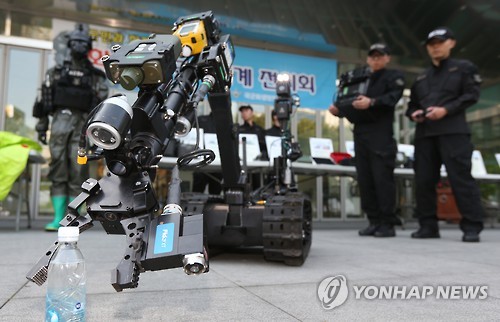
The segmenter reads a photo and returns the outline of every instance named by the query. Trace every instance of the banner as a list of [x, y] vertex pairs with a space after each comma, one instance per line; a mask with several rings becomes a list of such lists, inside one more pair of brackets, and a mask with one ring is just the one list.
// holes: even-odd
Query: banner
[[300, 97], [302, 107], [325, 109], [331, 104], [336, 91], [335, 82], [337, 71], [337, 65], [336, 60], [268, 51], [237, 46], [235, 46], [235, 60], [233, 66], [234, 77], [231, 89], [232, 101], [268, 105], [273, 105], [276, 97], [276, 90], [275, 86], [277, 73], [287, 73], [291, 78], [292, 92]]

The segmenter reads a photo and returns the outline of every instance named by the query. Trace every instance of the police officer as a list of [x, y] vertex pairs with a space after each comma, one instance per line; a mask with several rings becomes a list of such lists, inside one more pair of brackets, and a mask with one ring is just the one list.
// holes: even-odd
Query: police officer
[[429, 32], [426, 42], [426, 49], [433, 65], [418, 77], [412, 87], [409, 105], [406, 115], [412, 120], [416, 122], [415, 145], [416, 212], [419, 219], [420, 228], [412, 234], [412, 238], [440, 238], [436, 214], [436, 185], [440, 177], [440, 166], [444, 163], [453, 192], [462, 218], [460, 224], [464, 242], [479, 242], [479, 234], [483, 227], [484, 210], [481, 205], [479, 188], [471, 175], [471, 158], [473, 147], [470, 138], [470, 131], [466, 121], [465, 110], [478, 101], [480, 91], [479, 86], [481, 81], [476, 66], [469, 61], [450, 58], [450, 54], [456, 43], [453, 32], [449, 28], [441, 27]]
[[[370, 47], [366, 61], [371, 73], [369, 77], [369, 83], [366, 94], [357, 96], [349, 107], [359, 116], [354, 121], [355, 163], [361, 199], [361, 207], [367, 215], [369, 222], [369, 226], [359, 231], [359, 236], [395, 237], [394, 225], [400, 223], [395, 214], [395, 186], [394, 171], [397, 146], [393, 136], [393, 126], [395, 106], [401, 97], [404, 87], [404, 77], [401, 72], [385, 68], [390, 61], [390, 50], [386, 44], [376, 43]], [[334, 115], [342, 117], [345, 113], [336, 106], [339, 102], [329, 107], [329, 111]]]
[[69, 35], [67, 45], [69, 52], [62, 65], [58, 64], [47, 71], [46, 79], [42, 86], [42, 97], [41, 104], [35, 104], [33, 115], [39, 119], [36, 128], [39, 140], [44, 144], [48, 144], [46, 133], [49, 128], [49, 115], [52, 116], [51, 134], [49, 144], [51, 158], [48, 177], [51, 181], [51, 199], [54, 210], [54, 220], [44, 227], [48, 231], [54, 231], [58, 229], [60, 221], [65, 214], [67, 205], [81, 192], [80, 186], [89, 176], [88, 167], [77, 164], [76, 159], [80, 133], [89, 112], [101, 101], [107, 97], [108, 91], [105, 74], [100, 70], [93, 67], [87, 56], [92, 44], [87, 28], [80, 24]]
[[239, 107], [239, 109], [243, 122], [238, 128], [238, 132], [241, 133], [252, 134], [256, 134], [258, 138], [260, 151], [261, 151], [261, 159], [267, 159], [267, 150], [265, 142], [265, 130], [254, 122], [254, 116], [253, 109], [251, 105], [243, 105]]
[[280, 122], [277, 115], [276, 111], [273, 109], [271, 114], [272, 118], [273, 125], [269, 128], [265, 130], [265, 135], [268, 136], [280, 136], [282, 135], [281, 131], [281, 127]]
[[[239, 125], [238, 132], [242, 134], [256, 134], [258, 138], [259, 146], [261, 153], [260, 160], [268, 160], [267, 148], [265, 141], [265, 130], [254, 122], [254, 116], [253, 109], [251, 105], [243, 105], [239, 107], [240, 114], [243, 120], [243, 124]], [[252, 185], [252, 189], [256, 189], [261, 186], [260, 173], [253, 173], [251, 176]]]

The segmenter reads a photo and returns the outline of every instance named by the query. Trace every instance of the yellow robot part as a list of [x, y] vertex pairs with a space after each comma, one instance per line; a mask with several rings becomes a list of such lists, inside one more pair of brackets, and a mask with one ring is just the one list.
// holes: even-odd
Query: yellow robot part
[[177, 36], [180, 40], [182, 45], [182, 56], [187, 57], [201, 53], [204, 47], [208, 46], [207, 39], [204, 24], [202, 20], [198, 20], [196, 21], [191, 21], [187, 22], [179, 27], [177, 29], [173, 34]]

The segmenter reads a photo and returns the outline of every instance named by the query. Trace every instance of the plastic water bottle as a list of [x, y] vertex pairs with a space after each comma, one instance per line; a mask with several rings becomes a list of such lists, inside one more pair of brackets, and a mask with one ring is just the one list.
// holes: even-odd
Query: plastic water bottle
[[58, 231], [58, 237], [59, 247], [54, 258], [50, 263], [48, 271], [48, 282], [46, 300], [46, 311], [45, 322], [85, 321], [86, 297], [86, 275], [84, 258], [77, 245], [80, 230], [76, 227], [60, 227]]

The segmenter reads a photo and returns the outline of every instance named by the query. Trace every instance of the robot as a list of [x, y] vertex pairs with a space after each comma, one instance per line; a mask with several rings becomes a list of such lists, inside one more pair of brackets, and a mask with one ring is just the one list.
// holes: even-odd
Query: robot
[[[189, 275], [209, 272], [208, 247], [214, 245], [241, 247], [258, 245], [263, 246], [266, 259], [282, 261], [292, 265], [301, 265], [307, 257], [311, 241], [311, 208], [309, 200], [295, 189], [291, 174], [290, 160], [297, 157], [298, 145], [292, 142], [287, 125], [294, 101], [286, 84], [276, 101], [276, 109], [282, 112], [283, 123], [282, 156], [275, 161], [275, 174], [269, 184], [251, 193], [246, 170], [241, 168], [238, 153], [238, 135], [233, 131], [230, 96], [232, 77], [231, 67], [235, 56], [230, 35], [221, 35], [218, 23], [211, 11], [179, 18], [174, 25], [174, 35], [151, 35], [147, 40], [136, 40], [125, 46], [112, 46], [113, 54], [102, 58], [107, 78], [127, 89], [140, 88], [138, 98], [131, 106], [124, 95], [117, 95], [107, 99], [94, 108], [81, 132], [80, 147], [78, 153], [79, 163], [103, 157], [106, 161], [107, 173], [100, 181], [90, 178], [81, 185], [82, 192], [68, 207], [66, 217], [59, 223], [63, 226], [77, 226], [82, 232], [92, 227], [94, 221], [99, 221], [108, 234], [124, 234], [126, 239], [125, 255], [112, 274], [112, 284], [116, 291], [138, 287], [139, 273], [181, 267]], [[160, 214], [158, 200], [152, 187], [163, 153], [176, 135], [188, 133], [197, 122], [196, 107], [207, 95], [214, 117], [221, 155], [224, 197], [216, 199], [204, 194], [181, 193], [179, 171], [188, 168], [196, 169], [211, 163], [215, 157], [214, 151], [205, 149], [197, 149], [180, 157], [172, 171], [166, 205]], [[45, 282], [49, 263], [58, 246], [55, 242], [26, 276], [40, 286]], [[86, 137], [98, 147], [95, 154], [86, 155]], [[192, 47], [192, 41], [202, 37], [208, 44], [202, 48]], [[87, 215], [79, 215], [76, 209], [86, 202]], [[203, 34], [190, 37], [184, 36], [192, 32]]]

